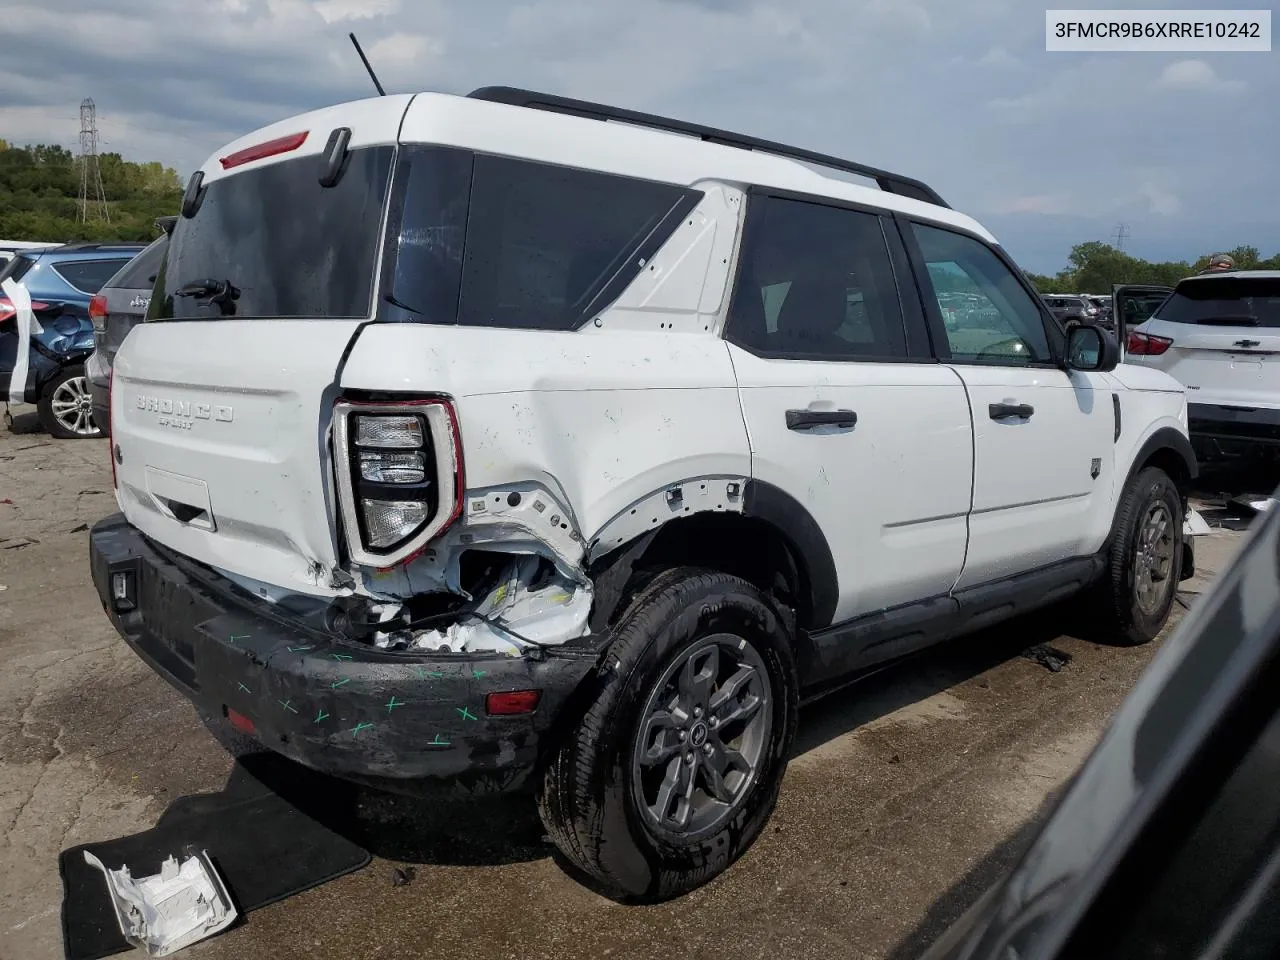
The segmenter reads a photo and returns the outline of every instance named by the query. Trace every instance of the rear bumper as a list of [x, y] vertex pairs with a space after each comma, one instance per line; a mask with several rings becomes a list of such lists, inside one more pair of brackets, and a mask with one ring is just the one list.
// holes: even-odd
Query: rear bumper
[[1238, 456], [1270, 450], [1280, 449], [1280, 409], [1206, 404], [1188, 404], [1189, 432], [1198, 456]]
[[[243, 594], [217, 574], [157, 546], [116, 514], [96, 524], [90, 536], [93, 581], [108, 616], [131, 648], [208, 716], [227, 716], [230, 710], [253, 722], [256, 738], [265, 746], [322, 772], [383, 785], [421, 779], [448, 779], [466, 793], [502, 792], [523, 787], [539, 756], [539, 749], [566, 700], [597, 664], [590, 650], [545, 651], [540, 658], [475, 655], [416, 656], [391, 653], [317, 632], [264, 601]], [[533, 714], [507, 717], [486, 715], [487, 693], [538, 688], [542, 698]], [[111, 598], [112, 573], [128, 570], [136, 575], [135, 609], [121, 613]]]

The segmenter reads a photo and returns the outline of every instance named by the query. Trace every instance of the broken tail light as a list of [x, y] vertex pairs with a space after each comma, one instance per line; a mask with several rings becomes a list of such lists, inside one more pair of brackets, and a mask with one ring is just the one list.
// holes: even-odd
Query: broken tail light
[[384, 569], [411, 558], [461, 514], [464, 488], [461, 442], [456, 412], [452, 402], [443, 398], [417, 401], [387, 402], [344, 400], [335, 405], [333, 427], [335, 469], [341, 515], [348, 552], [354, 562]]
[[16, 316], [16, 309], [10, 299], [4, 295], [0, 295], [0, 329], [4, 329], [6, 325], [14, 326], [13, 321]]
[[1154, 356], [1164, 354], [1173, 343], [1172, 339], [1134, 331], [1128, 334], [1126, 340], [1126, 352], [1132, 355], [1147, 356]]

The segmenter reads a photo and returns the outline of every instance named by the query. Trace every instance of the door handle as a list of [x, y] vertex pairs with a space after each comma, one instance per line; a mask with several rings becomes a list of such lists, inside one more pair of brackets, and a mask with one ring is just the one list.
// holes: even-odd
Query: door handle
[[789, 430], [803, 431], [817, 426], [830, 425], [848, 429], [854, 427], [857, 421], [857, 413], [849, 409], [831, 410], [792, 409], [786, 411], [786, 425]]
[[1034, 408], [1028, 404], [991, 403], [989, 407], [989, 415], [992, 420], [997, 420], [1009, 418], [1030, 418], [1034, 413]]

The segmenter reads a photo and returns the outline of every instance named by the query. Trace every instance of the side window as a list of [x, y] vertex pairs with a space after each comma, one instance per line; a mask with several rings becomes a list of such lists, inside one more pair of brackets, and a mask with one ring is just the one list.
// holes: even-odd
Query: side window
[[895, 278], [878, 215], [800, 201], [760, 196], [751, 199], [746, 223], [738, 279], [728, 324], [728, 340], [764, 356], [825, 360], [895, 358], [907, 356], [905, 331]]
[[956, 292], [964, 294], [964, 308], [943, 313], [947, 338], [954, 361], [1011, 364], [1044, 362], [1052, 359], [1042, 315], [1035, 301], [995, 253], [978, 240], [955, 232], [914, 223], [912, 229], [919, 245], [936, 295], [943, 306], [943, 293]]
[[130, 261], [126, 259], [75, 261], [55, 263], [52, 268], [71, 285], [84, 293], [92, 295], [97, 293], [110, 278]]
[[621, 293], [675, 227], [676, 219], [694, 206], [701, 194], [682, 186], [525, 161], [480, 155], [476, 156], [471, 191], [458, 322], [462, 324], [564, 330], [574, 328]]

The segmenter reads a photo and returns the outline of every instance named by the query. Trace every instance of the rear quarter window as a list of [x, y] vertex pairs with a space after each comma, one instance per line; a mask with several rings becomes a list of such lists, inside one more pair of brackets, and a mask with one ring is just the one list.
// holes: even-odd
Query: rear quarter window
[[111, 288], [128, 289], [151, 289], [154, 283], [167, 248], [168, 240], [167, 236], [156, 240], [139, 254], [107, 282]]
[[1156, 313], [1161, 321], [1185, 324], [1227, 326], [1280, 327], [1280, 278], [1242, 278], [1225, 277], [1192, 280], [1181, 283]]
[[57, 262], [52, 264], [52, 269], [73, 287], [84, 293], [92, 295], [98, 293], [108, 280], [129, 262], [130, 258], [125, 257], [118, 259], [104, 259]]
[[573, 330], [617, 298], [702, 195], [698, 191], [679, 185], [438, 147], [424, 147], [408, 150], [392, 290], [395, 304], [414, 313], [407, 319], [467, 325], [552, 330]]

